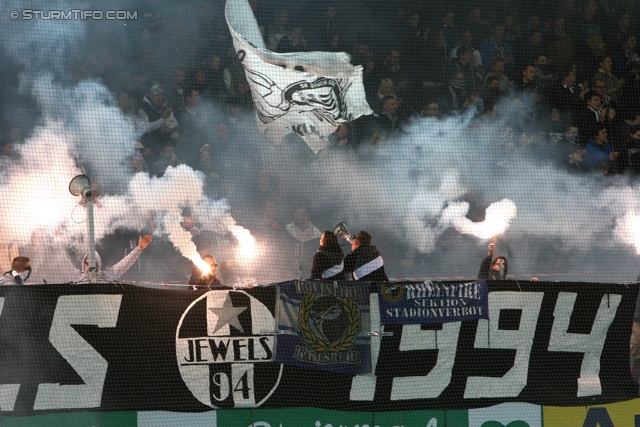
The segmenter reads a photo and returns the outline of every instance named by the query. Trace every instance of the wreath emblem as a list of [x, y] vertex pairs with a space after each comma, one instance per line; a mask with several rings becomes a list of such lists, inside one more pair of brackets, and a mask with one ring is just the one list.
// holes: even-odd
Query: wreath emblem
[[357, 304], [353, 299], [347, 298], [341, 299], [342, 303], [341, 310], [346, 315], [348, 322], [348, 326], [340, 338], [332, 342], [327, 342], [312, 331], [310, 323], [311, 311], [316, 299], [316, 293], [307, 293], [301, 303], [300, 308], [298, 324], [302, 333], [302, 340], [310, 348], [318, 353], [333, 352], [340, 352], [345, 351], [355, 346], [355, 342], [357, 335], [361, 332], [360, 317], [360, 311]]
[[400, 285], [391, 285], [387, 282], [383, 282], [381, 286], [381, 291], [382, 295], [387, 301], [391, 302], [395, 302], [399, 301], [402, 297], [404, 292], [404, 287]]

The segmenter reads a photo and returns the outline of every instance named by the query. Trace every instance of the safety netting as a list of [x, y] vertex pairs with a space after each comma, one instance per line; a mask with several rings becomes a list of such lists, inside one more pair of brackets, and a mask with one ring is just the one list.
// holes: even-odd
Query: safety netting
[[10, 426], [151, 426], [356, 427], [427, 426], [636, 426], [639, 422], [640, 311], [636, 311], [640, 265], [640, 62], [637, 45], [639, 6], [635, 0], [341, 1], [293, 0], [133, 1], [1, 2], [0, 15], [0, 424]]

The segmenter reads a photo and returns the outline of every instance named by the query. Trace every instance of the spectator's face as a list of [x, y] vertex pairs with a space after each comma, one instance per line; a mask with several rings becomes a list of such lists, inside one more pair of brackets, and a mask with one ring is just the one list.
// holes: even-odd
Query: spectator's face
[[465, 64], [471, 64], [473, 61], [473, 55], [472, 51], [468, 51], [464, 53], [460, 56], [460, 58], [461, 62]]
[[387, 57], [388, 61], [391, 66], [396, 66], [400, 64], [400, 53], [397, 51], [392, 51], [390, 55], [390, 56]]
[[471, 44], [473, 41], [473, 37], [471, 31], [468, 31], [468, 30], [464, 32], [461, 39], [463, 45], [471, 45]]
[[165, 146], [163, 150], [163, 156], [168, 157], [172, 157], [174, 154], [174, 147], [172, 146]]
[[294, 220], [295, 224], [299, 227], [307, 227], [309, 224], [309, 219], [305, 209], [297, 209], [294, 215]]
[[539, 17], [535, 15], [530, 17], [530, 21], [529, 22], [531, 27], [534, 28], [538, 28], [540, 24]]
[[565, 77], [564, 82], [567, 87], [570, 88], [574, 85], [576, 76], [575, 72], [571, 72], [568, 76]]
[[496, 27], [495, 27], [492, 32], [494, 38], [498, 40], [500, 40], [502, 39], [504, 35], [504, 31], [505, 27], [501, 25]]
[[3, 156], [13, 157], [15, 155], [14, 146], [14, 142], [10, 142], [0, 146], [0, 151]]
[[398, 105], [398, 101], [395, 99], [391, 99], [386, 102], [383, 107], [384, 111], [390, 114], [394, 115], [397, 113]]
[[293, 39], [297, 39], [301, 38], [301, 28], [294, 28], [292, 32], [291, 33], [291, 38]]
[[358, 44], [356, 48], [356, 51], [358, 55], [366, 56], [369, 52], [369, 46], [365, 44], [361, 43], [362, 44]]
[[415, 28], [417, 28], [418, 27], [420, 23], [420, 19], [419, 15], [415, 14], [408, 19], [408, 21], [409, 25]]
[[227, 110], [229, 114], [235, 115], [239, 114], [241, 109], [240, 105], [232, 105], [228, 104], [227, 106]]
[[439, 107], [437, 103], [432, 103], [427, 105], [423, 111], [424, 115], [427, 117], [438, 117], [439, 115]]
[[202, 71], [197, 71], [195, 75], [195, 80], [197, 84], [201, 84], [199, 85], [205, 84], [206, 78], [205, 73]]
[[229, 132], [228, 127], [226, 124], [221, 124], [217, 126], [215, 130], [214, 135], [216, 138], [225, 138], [227, 137]]
[[478, 8], [475, 8], [473, 11], [472, 10], [470, 15], [472, 23], [473, 22], [480, 22], [481, 18], [481, 10]]
[[157, 94], [153, 94], [149, 95], [149, 98], [154, 105], [158, 106], [162, 104], [163, 94], [164, 93], [159, 93]]
[[197, 107], [199, 104], [200, 100], [200, 96], [198, 91], [192, 91], [191, 96], [186, 98], [186, 100], [187, 106], [192, 107]]
[[588, 100], [587, 102], [587, 106], [593, 110], [598, 110], [601, 106], [600, 96], [595, 96]]
[[372, 60], [368, 59], [366, 60], [365, 61], [365, 70], [369, 72], [373, 71], [375, 67], [375, 63]]
[[565, 22], [563, 18], [559, 18], [558, 20], [557, 18], [554, 24], [554, 30], [559, 33], [563, 33], [565, 29]]
[[588, 1], [585, 7], [585, 14], [588, 15], [593, 15], [595, 14], [597, 9], [596, 7], [596, 3], [593, 1]]
[[607, 131], [606, 129], [602, 129], [595, 135], [595, 139], [597, 143], [601, 145], [606, 142], [607, 136]]
[[505, 17], [505, 27], [509, 28], [513, 28], [514, 24], [514, 17], [510, 15], [509, 15]]
[[533, 66], [529, 66], [522, 72], [523, 77], [523, 81], [528, 82], [533, 82], [535, 79], [535, 69]]
[[536, 65], [548, 65], [548, 61], [546, 56], [544, 55], [540, 55], [536, 61]]
[[449, 25], [453, 25], [454, 23], [454, 14], [450, 12], [445, 14], [443, 20], [444, 24]]
[[601, 65], [604, 70], [610, 72], [612, 67], [612, 62], [611, 58], [607, 57]]
[[336, 12], [335, 7], [329, 7], [325, 13], [325, 17], [329, 19], [334, 19], [336, 16]]
[[184, 228], [189, 229], [190, 229], [196, 226], [197, 222], [197, 217], [194, 215], [185, 215], [187, 216], [183, 216], [183, 220], [181, 224]]
[[629, 26], [631, 21], [630, 16], [629, 14], [623, 14], [620, 21], [620, 26], [623, 28], [625, 28]]
[[538, 32], [535, 32], [529, 39], [530, 43], [533, 45], [537, 46], [541, 45], [542, 41], [542, 33]]
[[394, 95], [395, 93], [394, 85], [391, 83], [385, 83], [382, 87], [382, 95], [387, 96]]
[[209, 62], [209, 64], [212, 69], [219, 70], [221, 65], [221, 60], [219, 56], [213, 56]]
[[630, 50], [635, 50], [637, 44], [637, 40], [635, 36], [630, 36], [627, 40], [627, 48]]
[[573, 126], [572, 125], [566, 133], [568, 135], [577, 135], [579, 131], [578, 127]]
[[178, 85], [183, 85], [185, 80], [185, 72], [181, 70], [175, 73], [175, 83], [180, 84]]
[[345, 125], [340, 125], [334, 133], [335, 133], [337, 137], [341, 138], [342, 137], [347, 137], [349, 133], [349, 130], [347, 126]]
[[594, 85], [593, 88], [595, 92], [601, 95], [601, 96], [606, 95], [606, 84], [605, 82], [601, 80], [597, 80]]
[[552, 108], [551, 113], [551, 117], [553, 121], [560, 121], [560, 114], [558, 109], [554, 108]]
[[494, 80], [490, 82], [487, 87], [492, 88], [500, 88], [500, 84], [499, 80]]
[[129, 106], [129, 98], [127, 93], [122, 92], [118, 94], [117, 105], [120, 109], [124, 110], [128, 108]]
[[639, 131], [635, 133], [630, 135], [632, 139], [640, 140], [640, 131]]
[[500, 61], [499, 61], [492, 65], [492, 71], [498, 76], [502, 75], [504, 71], [504, 62]]

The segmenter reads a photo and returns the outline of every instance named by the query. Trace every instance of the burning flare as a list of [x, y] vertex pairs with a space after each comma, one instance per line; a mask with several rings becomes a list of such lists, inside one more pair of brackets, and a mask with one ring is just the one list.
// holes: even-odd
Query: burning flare
[[201, 270], [203, 276], [207, 275], [211, 271], [211, 267], [204, 261], [200, 255], [196, 253], [193, 257], [192, 255], [191, 261], [195, 264], [194, 265]]
[[504, 233], [508, 228], [511, 221], [517, 216], [517, 209], [514, 203], [510, 199], [505, 199], [491, 204], [486, 210], [485, 221], [481, 222], [474, 222], [466, 217], [470, 205], [466, 202], [452, 203], [444, 210], [442, 221], [453, 226], [461, 233], [466, 234], [470, 234], [482, 239], [488, 239], [495, 235]]

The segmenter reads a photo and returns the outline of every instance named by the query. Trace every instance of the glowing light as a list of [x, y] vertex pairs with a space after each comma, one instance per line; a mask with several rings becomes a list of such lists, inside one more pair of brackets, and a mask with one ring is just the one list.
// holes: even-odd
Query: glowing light
[[491, 204], [486, 210], [485, 220], [482, 224], [481, 238], [489, 238], [495, 235], [504, 233], [508, 228], [511, 221], [517, 216], [517, 209], [515, 204], [509, 199], [502, 199], [504, 200]]
[[468, 204], [462, 203], [451, 206], [451, 209], [447, 208], [447, 213], [453, 226], [460, 232], [464, 234], [470, 234], [482, 239], [487, 239], [498, 234], [504, 233], [508, 228], [511, 222], [517, 216], [517, 209], [515, 204], [509, 199], [504, 199], [490, 205], [486, 210], [485, 221], [477, 223], [472, 221], [465, 216], [468, 211]]
[[241, 258], [246, 260], [255, 258], [257, 253], [256, 247], [256, 243], [255, 239], [248, 230], [240, 226], [234, 226], [230, 230], [235, 237], [238, 241], [240, 245], [239, 254]]
[[640, 215], [634, 212], [627, 212], [623, 217], [616, 220], [616, 226], [614, 230], [614, 234], [625, 243], [635, 248], [637, 255], [640, 255]]
[[211, 272], [211, 267], [203, 260], [199, 254], [195, 254], [191, 259], [192, 261], [196, 266], [198, 268], [202, 271], [203, 276]]

